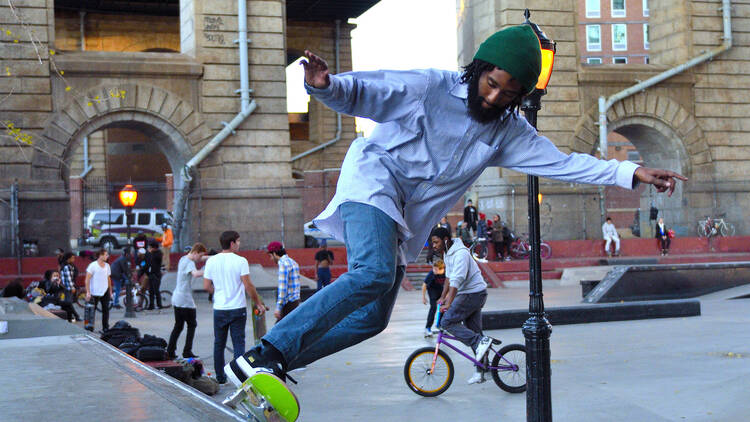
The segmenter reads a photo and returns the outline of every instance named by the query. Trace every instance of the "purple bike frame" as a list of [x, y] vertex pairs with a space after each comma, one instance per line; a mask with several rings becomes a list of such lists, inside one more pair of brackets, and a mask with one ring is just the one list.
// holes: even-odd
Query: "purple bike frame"
[[474, 365], [479, 367], [483, 370], [515, 371], [519, 370], [518, 366], [509, 362], [502, 356], [499, 357], [504, 361], [509, 365], [501, 365], [496, 367], [488, 365], [484, 365], [483, 363], [478, 361], [473, 357], [457, 348], [449, 342], [443, 339], [454, 340], [459, 340], [456, 338], [445, 333], [441, 330], [438, 335], [435, 351], [435, 357], [437, 356], [437, 352], [440, 344], [444, 344], [453, 350], [474, 363]]
[[[449, 342], [443, 340], [443, 338], [454, 340], [459, 340], [456, 338], [444, 333], [442, 329], [441, 329], [438, 335], [432, 365], [430, 372], [434, 371], [434, 367], [440, 345], [440, 344], [444, 344], [453, 350], [474, 363], [474, 365], [479, 367], [483, 370], [486, 370], [518, 371], [518, 366], [507, 361], [504, 356], [500, 356], [501, 361], [502, 360], [509, 364], [496, 367], [490, 366], [489, 365], [485, 366], [483, 363], [478, 361], [473, 357], [460, 350]], [[439, 327], [441, 318], [440, 308], [440, 304], [437, 305], [437, 315], [436, 326]]]

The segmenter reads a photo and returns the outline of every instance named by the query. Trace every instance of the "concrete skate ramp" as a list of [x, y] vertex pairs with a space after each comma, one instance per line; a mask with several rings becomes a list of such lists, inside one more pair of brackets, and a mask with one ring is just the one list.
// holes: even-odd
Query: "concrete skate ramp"
[[692, 298], [717, 291], [750, 283], [750, 262], [703, 263], [668, 265], [654, 265], [618, 266], [609, 272], [605, 277], [584, 299], [583, 303], [603, 303], [610, 302]]
[[0, 321], [8, 321], [9, 332], [0, 336], [0, 421], [32, 421], [51, 420], [67, 422], [105, 419], [109, 421], [241, 421], [245, 420], [229, 409], [214, 402], [201, 393], [172, 378], [149, 367], [61, 319], [40, 316], [30, 310], [28, 304], [20, 300], [0, 298]]

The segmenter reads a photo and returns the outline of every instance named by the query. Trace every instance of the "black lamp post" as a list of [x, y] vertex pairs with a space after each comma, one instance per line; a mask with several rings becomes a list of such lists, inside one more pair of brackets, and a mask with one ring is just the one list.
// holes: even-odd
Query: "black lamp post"
[[[530, 262], [530, 289], [529, 318], [524, 324], [522, 330], [524, 335], [527, 355], [526, 363], [527, 387], [527, 421], [532, 422], [552, 421], [551, 401], [550, 344], [551, 326], [544, 311], [540, 249], [540, 229], [539, 206], [542, 198], [539, 190], [538, 177], [528, 175], [528, 197], [529, 235], [531, 247]], [[540, 28], [529, 20], [530, 12], [526, 8], [524, 15], [526, 19], [524, 24], [530, 25], [540, 40], [542, 55], [542, 69], [539, 80], [534, 91], [524, 98], [521, 107], [528, 122], [536, 129], [537, 113], [541, 108], [541, 97], [546, 94], [546, 86], [549, 80], [554, 62], [555, 42], [549, 39]]]
[[[119, 198], [121, 203], [125, 208], [126, 212], [127, 242], [128, 248], [130, 245], [130, 240], [131, 230], [130, 232], [132, 211], [137, 199], [138, 194], [133, 187], [134, 186], [127, 184], [119, 193]], [[129, 277], [126, 283], [125, 290], [126, 288], [126, 309], [124, 317], [127, 318], [135, 318], [136, 316], [133, 306], [132, 287], [132, 277]]]

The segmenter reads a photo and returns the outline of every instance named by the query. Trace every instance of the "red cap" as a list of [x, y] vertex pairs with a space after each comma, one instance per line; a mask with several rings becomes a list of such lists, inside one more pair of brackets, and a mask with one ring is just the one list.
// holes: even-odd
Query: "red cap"
[[283, 245], [279, 242], [278, 241], [274, 241], [270, 243], [269, 243], [267, 247], [268, 254], [269, 253], [277, 252], [283, 249]]
[[485, 220], [486, 216], [487, 215], [483, 213], [479, 213], [480, 220]]

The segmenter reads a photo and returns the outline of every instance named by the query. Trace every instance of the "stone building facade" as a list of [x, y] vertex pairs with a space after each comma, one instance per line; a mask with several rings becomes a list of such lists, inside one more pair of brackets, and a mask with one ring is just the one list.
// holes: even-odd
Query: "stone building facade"
[[[171, 0], [157, 4], [135, 0], [127, 2], [101, 2], [92, 11], [90, 2], [71, 0], [14, 0], [0, 7], [0, 59], [8, 77], [0, 78], [0, 112], [7, 134], [0, 141], [0, 193], [7, 201], [7, 187], [17, 182], [20, 194], [20, 238], [38, 240], [41, 254], [74, 244], [82, 237], [81, 211], [74, 202], [83, 202], [92, 179], [110, 173], [113, 166], [124, 166], [111, 158], [111, 152], [124, 149], [123, 131], [136, 131], [149, 151], [160, 151], [166, 163], [150, 163], [147, 156], [123, 158], [148, 170], [164, 165], [157, 172], [168, 196], [183, 187], [182, 168], [240, 111], [238, 54], [238, 4], [236, 0]], [[342, 118], [342, 142], [293, 162], [291, 157], [335, 136], [336, 116], [313, 102], [309, 114], [309, 139], [290, 143], [285, 71], [289, 58], [309, 47], [333, 58], [335, 27], [338, 20], [340, 70], [351, 70], [350, 26], [345, 22], [367, 10], [376, 1], [355, 1], [343, 6], [331, 1], [318, 2], [313, 10], [304, 1], [247, 0], [249, 83], [257, 109], [198, 165], [189, 192], [182, 244], [199, 240], [218, 248], [218, 235], [225, 229], [236, 229], [242, 236], [244, 248], [259, 248], [273, 240], [284, 240], [289, 248], [303, 245], [301, 193], [294, 180], [295, 172], [338, 166], [354, 132], [353, 118]], [[0, 254], [8, 254], [9, 212], [6, 201], [0, 207], [3, 240]], [[88, 160], [83, 162], [84, 139]], [[86, 174], [86, 162], [93, 168]]]
[[[122, 151], [124, 130], [136, 131], [163, 155], [175, 189], [182, 188], [182, 168], [240, 111], [236, 0], [167, 0], [156, 10], [144, 8], [145, 1], [98, 2], [100, 9], [82, 12], [82, 0], [13, 0], [0, 6], [0, 120], [5, 124], [0, 148], [0, 254], [8, 254], [8, 186], [18, 182], [20, 193], [20, 237], [39, 240], [42, 254], [80, 238], [80, 215], [70, 205], [83, 199], [74, 187], [113, 169], [109, 151]], [[302, 224], [312, 212], [303, 203], [331, 193], [339, 164], [354, 135], [354, 120], [343, 115], [339, 132], [336, 114], [311, 99], [308, 115], [290, 117], [286, 110], [285, 69], [306, 47], [318, 52], [334, 65], [337, 43], [340, 71], [351, 69], [350, 17], [358, 16], [377, 1], [371, 0], [306, 2], [301, 0], [247, 0], [250, 86], [257, 109], [196, 168], [188, 201], [183, 243], [200, 240], [216, 247], [219, 232], [232, 227], [241, 233], [244, 248], [256, 248], [282, 238], [289, 247], [302, 246]], [[646, 166], [671, 168], [691, 178], [670, 198], [644, 188], [639, 197], [641, 234], [649, 235], [648, 209], [654, 205], [680, 235], [695, 235], [696, 222], [702, 215], [725, 213], [741, 234], [747, 234], [748, 194], [748, 101], [743, 91], [750, 83], [749, 48], [750, 6], [744, 1], [732, 1], [733, 48], [716, 58], [615, 104], [608, 112], [609, 128], [630, 140]], [[457, 0], [458, 63], [467, 64], [480, 42], [497, 29], [523, 22], [523, 8], [531, 9], [532, 17], [557, 44], [555, 67], [539, 117], [539, 130], [565, 151], [598, 154], [597, 98], [613, 94], [722, 44], [720, 0], [652, 0], [648, 3], [650, 28], [649, 64], [581, 66], [580, 3], [576, 0]], [[600, 235], [602, 199], [596, 187], [543, 182], [543, 227], [547, 238], [596, 238]], [[520, 232], [525, 231], [526, 211], [525, 176], [507, 170], [489, 169], [468, 194], [489, 215], [497, 212]], [[71, 180], [85, 172], [82, 154], [84, 138], [93, 170], [71, 189]], [[605, 211], [633, 208], [611, 202], [619, 195], [605, 192]], [[337, 138], [341, 139], [323, 150], [307, 154], [312, 148]], [[101, 10], [120, 4], [130, 12]], [[160, 183], [170, 183], [166, 173]]]
[[[648, 212], [653, 205], [679, 235], [696, 235], [697, 221], [705, 215], [726, 214], [726, 218], [736, 225], [738, 233], [748, 234], [748, 200], [746, 181], [750, 172], [746, 157], [750, 140], [747, 124], [747, 102], [742, 93], [750, 78], [748, 38], [750, 7], [745, 1], [732, 1], [733, 48], [711, 60], [616, 103], [607, 113], [609, 130], [624, 136], [634, 145], [646, 166], [670, 168], [691, 178], [688, 183], [680, 184], [672, 197], [655, 194], [652, 188], [642, 189], [638, 216], [641, 236], [650, 236], [654, 227]], [[662, 0], [649, 2], [650, 40], [650, 64], [582, 66], [581, 61], [578, 1], [570, 0], [458, 0], [459, 64], [468, 62], [479, 43], [494, 31], [523, 21], [523, 8], [530, 8], [531, 18], [558, 44], [554, 70], [539, 115], [539, 130], [565, 151], [598, 154], [598, 97], [611, 95], [721, 45], [723, 25], [720, 1]], [[543, 235], [547, 238], [595, 238], [601, 235], [600, 195], [595, 187], [555, 183], [542, 179], [542, 209]], [[515, 228], [521, 232], [526, 231], [525, 177], [503, 169], [489, 169], [468, 195], [489, 213], [497, 212], [510, 221], [515, 214]], [[607, 207], [618, 208], [617, 204], [607, 203]]]

